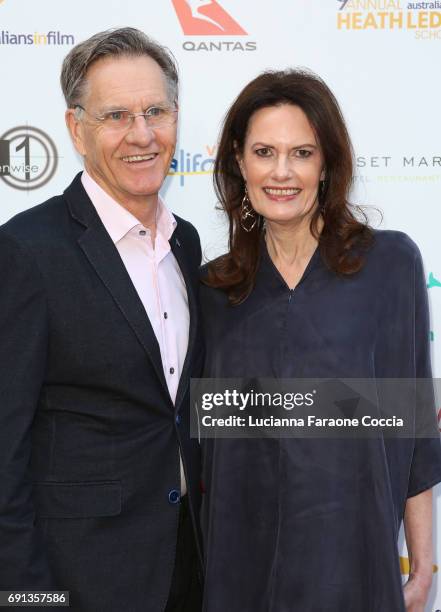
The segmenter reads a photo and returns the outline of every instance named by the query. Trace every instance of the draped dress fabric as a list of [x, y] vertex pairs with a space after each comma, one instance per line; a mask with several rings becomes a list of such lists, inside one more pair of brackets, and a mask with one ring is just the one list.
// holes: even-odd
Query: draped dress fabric
[[[202, 440], [204, 493], [202, 513], [206, 570], [204, 612], [404, 612], [397, 540], [407, 498], [441, 482], [441, 451], [439, 439], [376, 439], [318, 439], [282, 438]], [[201, 286], [201, 300], [205, 327], [207, 356], [204, 377], [220, 378], [259, 377], [290, 378], [426, 378], [431, 377], [427, 293], [420, 254], [415, 244], [403, 232], [377, 231], [361, 271], [349, 277], [338, 276], [326, 267], [317, 248], [295, 290], [290, 290], [272, 262], [263, 244], [255, 288], [240, 306], [229, 306], [225, 292]]]

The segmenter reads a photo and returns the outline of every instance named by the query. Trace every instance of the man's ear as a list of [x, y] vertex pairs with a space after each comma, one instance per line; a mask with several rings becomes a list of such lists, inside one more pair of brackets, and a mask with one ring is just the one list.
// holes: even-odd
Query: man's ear
[[76, 109], [67, 109], [65, 114], [65, 118], [66, 124], [72, 139], [72, 141], [77, 151], [80, 155], [85, 156], [84, 135], [84, 126], [82, 122], [78, 118]]

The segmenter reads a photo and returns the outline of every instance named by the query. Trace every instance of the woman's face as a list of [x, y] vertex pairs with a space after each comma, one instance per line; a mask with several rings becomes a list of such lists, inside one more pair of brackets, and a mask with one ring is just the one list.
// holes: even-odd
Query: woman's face
[[254, 209], [268, 221], [287, 224], [298, 222], [312, 215], [318, 203], [319, 180], [324, 180], [323, 157], [314, 132], [305, 114], [298, 106], [284, 104], [279, 106], [262, 108], [254, 113], [250, 120], [242, 154], [238, 159], [243, 177], [246, 182], [250, 200]]

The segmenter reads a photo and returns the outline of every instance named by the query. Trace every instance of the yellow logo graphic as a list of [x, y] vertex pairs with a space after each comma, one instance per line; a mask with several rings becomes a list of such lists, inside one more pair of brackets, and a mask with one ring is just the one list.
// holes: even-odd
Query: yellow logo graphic
[[[410, 563], [408, 558], [399, 556], [401, 574], [406, 575], [408, 575], [410, 571]], [[433, 573], [437, 573], [439, 568], [435, 565], [433, 565]]]
[[337, 29], [342, 30], [406, 30], [414, 33], [415, 38], [426, 39], [441, 39], [441, 0], [436, 0], [432, 2], [424, 2], [416, 3], [399, 0], [338, 0], [340, 5], [337, 12]]

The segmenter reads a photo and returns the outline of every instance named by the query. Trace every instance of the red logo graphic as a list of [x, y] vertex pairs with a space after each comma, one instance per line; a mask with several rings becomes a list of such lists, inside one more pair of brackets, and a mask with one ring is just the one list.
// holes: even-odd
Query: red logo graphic
[[216, 0], [172, 0], [173, 5], [177, 14], [182, 28], [185, 35], [243, 35], [248, 34], [219, 4]]

